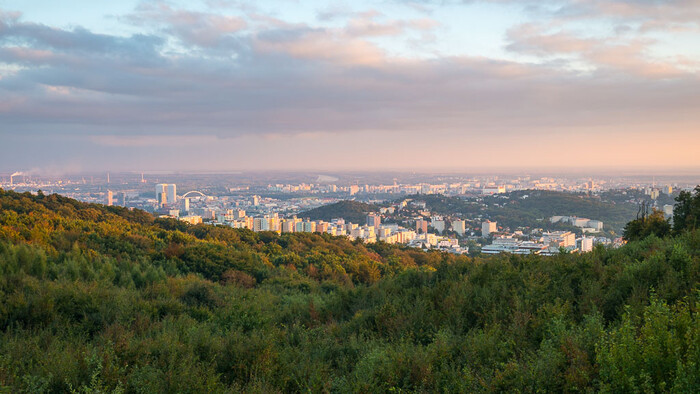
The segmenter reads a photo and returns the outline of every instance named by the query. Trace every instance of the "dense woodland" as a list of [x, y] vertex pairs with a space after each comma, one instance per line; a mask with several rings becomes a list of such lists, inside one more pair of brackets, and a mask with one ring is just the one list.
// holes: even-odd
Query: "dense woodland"
[[348, 200], [344, 200], [333, 204], [330, 204], [315, 208], [300, 214], [299, 216], [303, 218], [308, 218], [312, 220], [319, 220], [330, 221], [337, 218], [343, 218], [348, 222], [363, 225], [366, 223], [366, 219], [367, 213], [380, 211], [376, 205]]
[[144, 212], [77, 202], [60, 196], [0, 191], [0, 392], [376, 392], [399, 391], [484, 392], [507, 391], [700, 392], [700, 232], [696, 228], [700, 214], [700, 188], [687, 196], [673, 221], [684, 225], [661, 234], [652, 230], [642, 236], [636, 230], [648, 228], [646, 221], [626, 228], [631, 242], [619, 249], [598, 248], [587, 254], [564, 254], [554, 257], [503, 255], [477, 259], [415, 250], [380, 243], [368, 245], [326, 235], [260, 233], [208, 225], [193, 226], [169, 219], [156, 219]]
[[606, 230], [620, 233], [625, 224], [634, 218], [637, 211], [637, 204], [615, 201], [611, 199], [603, 199], [582, 193], [577, 194], [564, 192], [537, 190], [524, 190], [484, 197], [482, 201], [467, 200], [457, 197], [451, 197], [440, 195], [420, 195], [410, 196], [416, 200], [425, 201], [427, 209], [437, 214], [444, 215], [460, 214], [467, 218], [482, 217], [497, 221], [501, 225], [514, 229], [519, 227], [542, 228], [540, 227], [552, 228], [571, 229], [566, 226], [550, 224], [548, 220], [551, 216], [575, 216], [604, 221]]

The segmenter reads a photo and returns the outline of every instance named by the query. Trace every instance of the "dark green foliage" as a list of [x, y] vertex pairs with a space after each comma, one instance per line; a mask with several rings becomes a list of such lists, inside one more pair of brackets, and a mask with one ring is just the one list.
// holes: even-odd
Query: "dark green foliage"
[[678, 233], [689, 230], [691, 231], [697, 229], [700, 225], [700, 185], [695, 188], [694, 193], [682, 191], [676, 199], [676, 203], [673, 214], [674, 232]]
[[564, 192], [537, 190], [526, 190], [484, 197], [483, 203], [439, 195], [417, 195], [408, 197], [426, 202], [426, 206], [430, 211], [443, 215], [461, 214], [467, 217], [476, 217], [482, 215], [496, 221], [501, 225], [512, 228], [523, 227], [547, 227], [563, 229], [574, 229], [561, 224], [550, 225], [547, 220], [552, 216], [560, 215], [586, 217], [592, 219], [604, 221], [606, 229], [619, 231], [628, 221], [632, 219], [637, 211], [636, 205], [628, 203], [618, 203], [582, 193], [577, 194]]
[[482, 259], [423, 252], [380, 243], [367, 245], [325, 235], [256, 233], [215, 226], [185, 226], [169, 220], [150, 220], [140, 213], [122, 211], [53, 196], [39, 197], [0, 191], [0, 392], [377, 392], [400, 391], [437, 392], [700, 392], [700, 231], [685, 231], [675, 237], [650, 236], [615, 250], [597, 247], [592, 253], [545, 258], [536, 256], [498, 256]]
[[651, 214], [629, 222], [625, 227], [623, 235], [624, 238], [629, 241], [634, 241], [643, 239], [651, 235], [658, 237], [664, 237], [670, 235], [671, 231], [671, 225], [664, 217], [663, 211], [655, 211]]
[[305, 218], [309, 218], [312, 220], [320, 220], [329, 221], [336, 218], [344, 218], [346, 221], [358, 224], [364, 224], [366, 221], [366, 215], [371, 212], [377, 212], [379, 209], [376, 205], [363, 203], [354, 201], [345, 200], [336, 203], [323, 206], [302, 213], [298, 216]]

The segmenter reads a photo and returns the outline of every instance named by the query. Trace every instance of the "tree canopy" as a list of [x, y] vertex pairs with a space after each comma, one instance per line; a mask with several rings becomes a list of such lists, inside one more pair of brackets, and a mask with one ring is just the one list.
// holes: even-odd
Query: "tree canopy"
[[681, 191], [679, 195], [676, 199], [673, 216], [674, 230], [677, 233], [688, 230], [696, 230], [700, 224], [700, 185], [695, 188], [693, 193], [686, 191]]
[[83, 203], [56, 195], [36, 196], [0, 190], [0, 391], [7, 392], [464, 392], [589, 392], [698, 392], [700, 387], [700, 287], [700, 231], [692, 228], [660, 238], [653, 234], [614, 250], [599, 245], [590, 253], [548, 257], [509, 255], [475, 258], [415, 250], [382, 243], [368, 245], [326, 235], [261, 233], [210, 225], [189, 225], [170, 219], [156, 219], [143, 212]]

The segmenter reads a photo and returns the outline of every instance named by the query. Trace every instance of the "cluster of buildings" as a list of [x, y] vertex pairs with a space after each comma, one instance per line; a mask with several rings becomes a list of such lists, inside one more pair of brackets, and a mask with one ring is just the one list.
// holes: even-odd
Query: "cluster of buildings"
[[344, 186], [320, 183], [316, 184], [283, 184], [267, 185], [266, 190], [283, 193], [341, 193], [352, 195], [359, 193], [370, 194], [433, 194], [458, 195], [487, 195], [500, 194], [518, 190], [534, 189], [541, 190], [572, 191], [598, 191], [620, 186], [617, 183], [602, 179], [559, 177], [508, 176], [476, 176], [478, 177], [461, 178], [457, 181], [438, 183], [398, 183], [373, 185], [365, 184], [355, 184]]
[[177, 191], [176, 184], [155, 184], [155, 193], [157, 206], [160, 208], [165, 207], [169, 205], [171, 206], [177, 203]]
[[673, 192], [673, 187], [670, 185], [668, 185], [658, 188], [654, 185], [653, 186], [644, 188], [644, 194], [648, 196], [653, 200], [655, 200], [659, 198], [661, 192], [662, 193], [667, 195], [671, 195]]
[[441, 216], [433, 216], [428, 220], [422, 217], [414, 218], [415, 222], [416, 231], [422, 233], [428, 232], [428, 228], [429, 226], [439, 233], [444, 233], [447, 228], [448, 224], [450, 225], [452, 230], [460, 236], [464, 236], [467, 230], [466, 224], [466, 220], [457, 219], [447, 220]]
[[574, 216], [553, 216], [549, 219], [551, 223], [563, 223], [571, 225], [575, 227], [581, 228], [583, 233], [595, 233], [599, 232], [603, 230], [603, 222], [598, 220], [593, 220], [586, 218], [582, 218]]
[[[339, 201], [335, 198], [329, 197], [320, 198], [314, 197], [296, 198], [281, 200], [257, 195], [237, 196], [210, 196], [198, 191], [190, 191], [181, 196], [177, 195], [177, 184], [156, 184], [155, 189], [155, 199], [144, 199], [140, 196], [130, 196], [129, 205], [134, 206], [151, 211], [158, 215], [176, 217], [188, 222], [195, 223], [216, 220], [224, 211], [224, 216], [230, 219], [233, 212], [242, 211], [247, 211], [249, 216], [257, 216], [262, 217], [275, 213], [285, 216]], [[122, 193], [121, 200], [113, 201], [117, 205], [124, 205], [125, 198]], [[108, 205], [113, 204], [109, 190], [106, 196]]]
[[352, 196], [359, 193], [370, 194], [430, 194], [463, 195], [467, 194], [478, 195], [490, 195], [504, 193], [515, 190], [525, 189], [532, 185], [544, 189], [556, 189], [555, 185], [536, 183], [527, 183], [527, 187], [519, 183], [502, 183], [491, 181], [474, 180], [469, 182], [460, 182], [433, 184], [428, 183], [377, 185], [358, 185], [338, 186], [334, 184], [282, 184], [268, 185], [266, 190], [283, 193], [344, 193]]
[[483, 196], [506, 193], [519, 190], [542, 190], [576, 192], [591, 192], [596, 193], [612, 189], [637, 188], [642, 190], [654, 200], [662, 193], [669, 195], [674, 191], [673, 185], [656, 186], [654, 181], [651, 186], [646, 182], [632, 182], [626, 179], [607, 179], [603, 178], [595, 179], [588, 177], [555, 177], [543, 176], [525, 176], [486, 176], [464, 177], [444, 177], [444, 182], [438, 183], [419, 182], [415, 183], [399, 183], [395, 181], [390, 184], [360, 184], [340, 185], [324, 183], [276, 184], [267, 186], [264, 190], [281, 193], [297, 193], [312, 194], [335, 193], [353, 196], [359, 193], [366, 194], [431, 194]]
[[562, 249], [569, 251], [591, 252], [595, 243], [595, 238], [583, 236], [577, 239], [574, 233], [569, 231], [556, 231], [552, 232], [544, 232], [538, 237], [525, 240], [517, 238], [512, 235], [503, 235], [495, 236], [491, 244], [483, 246], [481, 250], [483, 254], [497, 254], [501, 253], [524, 254], [553, 255], [560, 253]]
[[620, 247], [624, 242], [622, 238], [618, 238], [614, 240], [604, 237], [587, 236], [585, 230], [583, 235], [577, 238], [576, 234], [570, 231], [545, 231], [528, 235], [523, 234], [520, 230], [510, 234], [498, 232], [497, 223], [490, 221], [485, 221], [482, 227], [482, 234], [484, 238], [491, 236], [492, 240], [491, 244], [483, 246], [480, 251], [484, 254], [497, 254], [501, 253], [524, 254], [551, 255], [559, 254], [563, 250], [571, 252], [591, 252], [596, 244], [612, 245], [614, 247]]
[[[295, 216], [285, 218], [273, 209], [265, 209], [264, 203], [259, 196], [252, 196], [247, 206], [256, 213], [249, 214], [243, 208], [232, 208], [222, 209], [206, 206], [194, 209], [190, 205], [190, 198], [181, 198], [179, 205], [176, 184], [159, 184], [155, 186], [156, 207], [158, 213], [165, 216], [174, 217], [191, 224], [199, 224], [205, 222], [211, 222], [236, 228], [249, 229], [256, 232], [269, 231], [280, 233], [293, 233], [297, 232], [314, 233], [326, 233], [336, 236], [345, 236], [352, 240], [359, 239], [368, 243], [380, 241], [392, 244], [400, 244], [427, 249], [436, 249], [457, 254], [468, 253], [468, 248], [459, 246], [459, 239], [428, 233], [428, 223], [444, 230], [444, 220], [440, 217], [433, 217], [430, 222], [421, 218], [416, 223], [416, 230], [408, 229], [395, 224], [382, 224], [382, 214], [392, 214], [396, 207], [384, 207], [377, 213], [371, 213], [366, 216], [366, 223], [362, 224], [351, 223], [340, 217], [330, 221], [302, 219]], [[464, 221], [456, 220], [451, 225], [463, 235], [467, 228]]]
[[[407, 229], [395, 224], [382, 224], [380, 214], [371, 213], [367, 215], [365, 224], [359, 224], [348, 222], [341, 217], [330, 221], [302, 219], [295, 216], [288, 218], [282, 218], [277, 213], [273, 213], [261, 216], [247, 216], [245, 210], [235, 209], [215, 214], [215, 223], [236, 228], [249, 229], [256, 232], [263, 231], [270, 231], [280, 233], [326, 233], [336, 236], [345, 236], [352, 240], [360, 239], [364, 242], [371, 243], [380, 241], [392, 244], [400, 244], [427, 249], [436, 249], [453, 253], [460, 254], [468, 252], [468, 248], [461, 247], [457, 239], [425, 232], [419, 233], [411, 229]], [[178, 218], [192, 224], [202, 223], [202, 217], [198, 215], [191, 215]]]

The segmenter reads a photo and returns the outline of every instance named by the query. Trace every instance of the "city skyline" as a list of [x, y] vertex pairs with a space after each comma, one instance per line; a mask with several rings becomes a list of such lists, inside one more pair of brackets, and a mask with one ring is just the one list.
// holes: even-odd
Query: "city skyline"
[[700, 2], [692, 0], [662, 2], [607, 0], [591, 2], [565, 1], [368, 2], [266, 1], [250, 4], [228, 1], [127, 1], [110, 4], [73, 0], [56, 10], [41, 1], [0, 1], [0, 134], [2, 148], [0, 172], [71, 173], [98, 171], [375, 170], [535, 169], [569, 171], [601, 170], [674, 172], [700, 170], [700, 110]]

